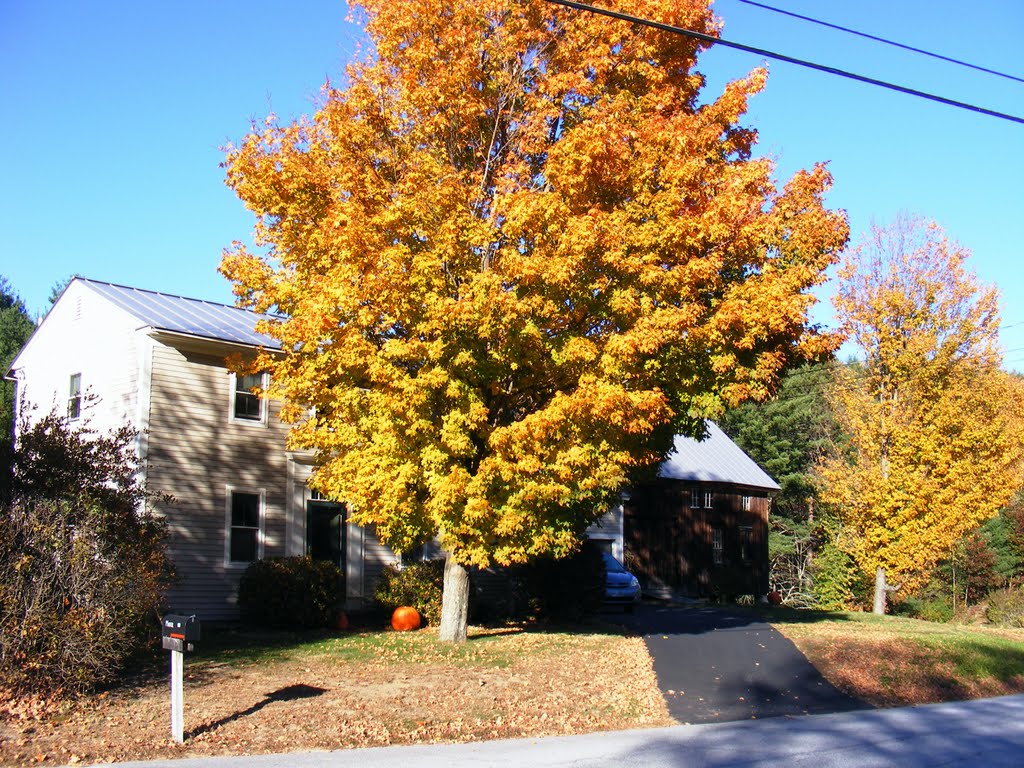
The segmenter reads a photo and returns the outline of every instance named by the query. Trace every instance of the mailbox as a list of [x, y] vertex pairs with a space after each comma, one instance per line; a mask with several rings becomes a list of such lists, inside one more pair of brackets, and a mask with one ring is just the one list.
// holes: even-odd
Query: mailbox
[[166, 650], [181, 652], [194, 650], [194, 644], [200, 640], [200, 623], [195, 615], [189, 615], [167, 614], [162, 621], [162, 647]]

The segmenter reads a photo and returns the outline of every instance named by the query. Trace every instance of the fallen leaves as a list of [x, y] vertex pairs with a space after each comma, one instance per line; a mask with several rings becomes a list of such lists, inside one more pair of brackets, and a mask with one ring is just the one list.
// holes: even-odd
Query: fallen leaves
[[1006, 649], [1007, 642], [1018, 643], [1024, 640], [1024, 632], [1017, 630], [993, 630], [981, 627], [964, 627], [889, 617], [879, 620], [857, 614], [846, 614], [845, 620], [796, 623], [775, 623], [776, 628], [790, 639], [830, 683], [845, 692], [875, 706], [906, 706], [947, 701], [966, 700], [1024, 692], [1024, 665], [1015, 650]]
[[[320, 644], [319, 650], [295, 657], [242, 665], [192, 663], [193, 681], [185, 687], [185, 744], [170, 741], [167, 682], [163, 677], [82, 701], [56, 716], [24, 721], [8, 717], [0, 723], [0, 763], [7, 765], [71, 764], [208, 755], [235, 755], [417, 743], [453, 742], [563, 734], [671, 724], [642, 640], [609, 634], [504, 633], [481, 631], [460, 648], [437, 642], [432, 629], [395, 636], [383, 633], [372, 659], [349, 660], [339, 653], [345, 638]], [[321, 692], [291, 699], [284, 693], [301, 689]]]

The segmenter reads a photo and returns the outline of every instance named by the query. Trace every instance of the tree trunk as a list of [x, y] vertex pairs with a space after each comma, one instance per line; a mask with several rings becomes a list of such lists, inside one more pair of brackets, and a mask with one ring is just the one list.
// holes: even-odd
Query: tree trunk
[[442, 641], [457, 643], [465, 642], [467, 638], [469, 592], [469, 575], [467, 570], [455, 561], [451, 554], [448, 554], [445, 561], [442, 601], [442, 611], [438, 637]]
[[876, 570], [874, 598], [873, 613], [875, 614], [882, 615], [886, 614], [887, 588], [885, 571], [880, 565]]

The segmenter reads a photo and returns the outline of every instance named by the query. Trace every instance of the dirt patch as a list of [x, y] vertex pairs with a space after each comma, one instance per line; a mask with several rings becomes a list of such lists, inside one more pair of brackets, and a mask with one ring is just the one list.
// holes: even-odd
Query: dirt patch
[[387, 640], [369, 658], [343, 659], [327, 645], [321, 650], [294, 658], [247, 663], [186, 662], [185, 701], [186, 744], [178, 745], [170, 741], [168, 679], [156, 677], [73, 703], [45, 715], [27, 710], [0, 721], [0, 763], [13, 765], [58, 764], [214, 755], [235, 755], [565, 734], [671, 724], [642, 639], [613, 635], [522, 633], [486, 638], [478, 655], [471, 651], [448, 655], [425, 629], [416, 647], [390, 646]]

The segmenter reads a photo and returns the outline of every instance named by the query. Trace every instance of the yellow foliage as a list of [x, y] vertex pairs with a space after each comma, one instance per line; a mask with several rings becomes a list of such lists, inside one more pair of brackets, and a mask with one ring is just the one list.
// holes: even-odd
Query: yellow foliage
[[[325, 87], [322, 107], [311, 117], [288, 125], [271, 118], [227, 154], [227, 182], [257, 217], [258, 254], [236, 243], [220, 265], [242, 304], [282, 316], [264, 330], [281, 341], [285, 354], [261, 359], [294, 424], [290, 444], [317, 452], [316, 488], [349, 504], [356, 522], [375, 524], [382, 539], [403, 550], [435, 535], [463, 563], [519, 562], [544, 552], [573, 550], [584, 527], [604, 511], [631, 471], [664, 457], [675, 432], [694, 433], [727, 405], [770, 394], [783, 367], [833, 345], [807, 328], [810, 293], [847, 239], [845, 216], [822, 206], [831, 179], [823, 165], [797, 175], [779, 192], [769, 160], [750, 158], [757, 133], [737, 123], [767, 76], [761, 69], [727, 86], [722, 96], [697, 106], [702, 77], [692, 68], [703, 43], [534, 1], [488, 0], [362, 0], [367, 33], [376, 46], [376, 58], [349, 67], [344, 89]], [[644, 0], [627, 4], [630, 11], [714, 35], [720, 27], [705, 0]]]
[[852, 252], [840, 272], [840, 286], [834, 301], [845, 333], [864, 353], [864, 362], [839, 369], [830, 394], [846, 444], [820, 465], [824, 502], [832, 504], [844, 525], [843, 544], [867, 575], [883, 565], [890, 580], [910, 592], [927, 580], [938, 561], [948, 556], [955, 541], [995, 513], [1023, 483], [1021, 460], [1024, 437], [1021, 380], [999, 369], [997, 295], [994, 288], [981, 285], [965, 266], [969, 253], [947, 240], [936, 226], [900, 218], [890, 229], [875, 229], [871, 240]]

